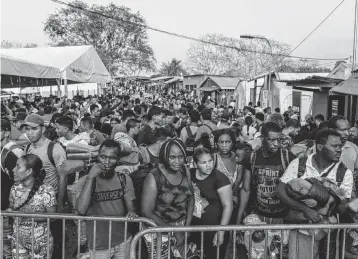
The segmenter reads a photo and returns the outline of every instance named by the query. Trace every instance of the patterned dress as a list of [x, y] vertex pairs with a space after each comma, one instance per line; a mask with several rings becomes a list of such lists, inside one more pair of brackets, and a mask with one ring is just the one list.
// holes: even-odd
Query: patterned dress
[[[53, 247], [53, 240], [51, 232], [47, 227], [47, 222], [34, 222], [34, 233], [32, 233], [32, 228], [31, 219], [27, 219], [26, 221], [20, 219], [24, 218], [19, 218], [18, 230], [15, 223], [13, 227], [13, 258], [16, 258], [16, 236], [18, 231], [19, 238], [18, 242], [19, 252], [19, 259], [31, 257], [32, 245], [32, 235], [34, 235], [34, 254], [31, 258], [42, 259], [47, 258], [47, 243], [49, 247], [49, 258], [51, 258]], [[46, 208], [50, 208], [57, 204], [55, 190], [49, 184], [42, 184], [31, 200], [27, 202], [24, 206], [19, 209], [20, 212], [38, 213], [42, 213], [46, 212]], [[30, 189], [26, 188], [21, 184], [15, 184], [12, 188], [10, 194], [10, 204], [12, 204], [15, 209], [27, 199]], [[49, 231], [49, 240], [46, 239]]]

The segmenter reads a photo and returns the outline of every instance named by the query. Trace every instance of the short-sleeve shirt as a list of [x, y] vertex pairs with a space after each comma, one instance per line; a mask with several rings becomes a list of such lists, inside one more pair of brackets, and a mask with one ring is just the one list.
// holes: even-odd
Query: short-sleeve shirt
[[[131, 200], [135, 200], [135, 193], [132, 180], [127, 174], [121, 174], [122, 177], [125, 177], [125, 181], [121, 183], [119, 174], [115, 173], [111, 179], [105, 179], [100, 175], [95, 178], [95, 186], [92, 195], [92, 200], [87, 213], [89, 215], [113, 216], [122, 217], [128, 213], [125, 206], [125, 197]], [[108, 249], [109, 221], [96, 221], [96, 250], [104, 250]], [[112, 231], [111, 246], [113, 247], [121, 244], [124, 240], [124, 234], [125, 228], [124, 223], [118, 222], [112, 222]], [[93, 221], [86, 221], [87, 227], [87, 235], [90, 249], [93, 249]], [[82, 191], [85, 181], [81, 181], [79, 186], [78, 193]], [[121, 187], [124, 182], [124, 189]]]
[[200, 222], [204, 225], [218, 225], [220, 224], [223, 208], [219, 195], [217, 191], [221, 188], [225, 186], [231, 185], [230, 180], [222, 173], [217, 170], [215, 170], [206, 178], [202, 180], [197, 179], [196, 174], [196, 167], [190, 170], [193, 183], [195, 185], [199, 188], [200, 192], [200, 198], [205, 200], [210, 204], [204, 208], [204, 213], [202, 214]]
[[[19, 209], [19, 211], [24, 212], [46, 212], [46, 208], [49, 208], [54, 206], [57, 204], [55, 191], [52, 186], [48, 185], [49, 184], [43, 183], [39, 188], [32, 198], [24, 206]], [[13, 185], [10, 194], [10, 203], [13, 204], [13, 209], [21, 205], [27, 198], [31, 189], [25, 187], [20, 183]]]
[[[312, 158], [314, 154], [308, 156], [306, 164], [306, 168], [304, 174], [300, 177], [301, 179], [312, 178], [320, 179], [322, 174], [324, 174], [330, 169], [333, 164], [329, 166], [322, 173], [318, 172], [316, 168], [313, 167], [312, 162]], [[294, 159], [287, 168], [284, 174], [280, 180], [284, 183], [287, 183], [293, 179], [298, 178], [299, 159]], [[353, 175], [351, 170], [347, 169], [344, 177], [340, 187], [344, 192], [345, 198], [351, 198], [353, 186]], [[337, 184], [336, 180], [336, 176], [339, 163], [337, 163], [329, 173], [326, 177], [332, 181]]]
[[53, 153], [52, 155], [54, 160], [55, 166], [53, 165], [49, 159], [48, 151], [48, 147], [51, 141], [49, 139], [45, 139], [43, 145], [39, 147], [35, 147], [31, 144], [27, 152], [27, 154], [34, 154], [38, 156], [41, 160], [43, 164], [43, 168], [46, 172], [46, 177], [45, 175], [44, 183], [46, 183], [52, 186], [56, 192], [57, 194], [59, 182], [59, 177], [57, 172], [57, 168], [63, 165], [63, 163], [67, 160], [65, 151], [61, 146], [60, 144], [56, 143], [54, 146]]
[[[269, 154], [261, 147], [256, 153], [256, 157], [253, 172], [251, 172], [253, 185], [252, 188], [253, 196], [252, 205], [255, 212], [261, 216], [275, 218], [284, 218], [286, 213], [286, 205], [281, 201], [277, 195], [277, 187], [280, 179], [284, 173], [283, 162], [281, 158], [281, 150], [280, 150], [274, 154]], [[244, 161], [244, 167], [251, 171], [252, 169], [251, 160]], [[295, 158], [293, 154], [289, 152], [288, 162], [293, 160]]]

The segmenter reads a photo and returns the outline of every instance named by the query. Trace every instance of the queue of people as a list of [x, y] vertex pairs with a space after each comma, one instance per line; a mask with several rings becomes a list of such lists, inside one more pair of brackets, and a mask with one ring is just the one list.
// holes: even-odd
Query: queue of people
[[[270, 108], [253, 107], [252, 102], [240, 112], [234, 106], [213, 108], [208, 101], [201, 103], [188, 99], [177, 99], [166, 96], [156, 99], [149, 97], [132, 99], [128, 96], [76, 97], [72, 99], [52, 97], [38, 97], [31, 102], [17, 98], [8, 103], [2, 103], [1, 140], [1, 210], [14, 212], [71, 213], [82, 215], [112, 216], [132, 218], [139, 216], [148, 218], [158, 226], [287, 224], [355, 222], [358, 210], [357, 200], [358, 164], [357, 130], [342, 116], [336, 115], [325, 121], [322, 115], [306, 116], [304, 126], [300, 122], [299, 117], [291, 108], [283, 114], [277, 108], [273, 114]], [[216, 250], [219, 246], [219, 258], [233, 258], [233, 242], [237, 242], [236, 256], [257, 258], [277, 257], [306, 259], [313, 250], [313, 259], [327, 255], [327, 243], [332, 243], [328, 252], [331, 259], [342, 247], [343, 233], [332, 232], [329, 240], [326, 232], [295, 231], [280, 233], [268, 232], [238, 233], [236, 241], [231, 233], [220, 232], [205, 232], [203, 244], [205, 258], [217, 258]], [[9, 217], [4, 224], [4, 258], [16, 258], [16, 246], [20, 258], [47, 258], [48, 248], [51, 258], [62, 258], [63, 236], [62, 221], [52, 220], [48, 229], [46, 218], [36, 218], [32, 229], [31, 219], [19, 218], [18, 225]], [[94, 234], [93, 221], [81, 221], [80, 254], [93, 258], [129, 258], [129, 248], [134, 229], [125, 234], [124, 222], [112, 222], [110, 231], [108, 221], [97, 221]], [[162, 256], [171, 255], [175, 258], [195, 257], [200, 254], [201, 240], [200, 233], [191, 233], [186, 243], [184, 233], [174, 232], [174, 236], [162, 235]], [[98, 154], [88, 159], [70, 160], [68, 154], [74, 146], [79, 147], [91, 146], [98, 148]], [[151, 255], [153, 237], [148, 235], [144, 240]], [[357, 247], [344, 247], [349, 253], [358, 254]], [[32, 231], [36, 231], [34, 251], [32, 256]], [[51, 238], [47, 243], [47, 232]], [[110, 244], [107, 236], [111, 233]]]

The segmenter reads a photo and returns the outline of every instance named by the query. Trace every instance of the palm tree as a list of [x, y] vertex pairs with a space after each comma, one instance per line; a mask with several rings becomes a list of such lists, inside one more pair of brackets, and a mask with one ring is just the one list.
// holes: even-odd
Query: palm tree
[[186, 74], [186, 72], [182, 65], [181, 64], [182, 61], [174, 58], [169, 62], [163, 62], [159, 71], [161, 75], [166, 76], [178, 76]]

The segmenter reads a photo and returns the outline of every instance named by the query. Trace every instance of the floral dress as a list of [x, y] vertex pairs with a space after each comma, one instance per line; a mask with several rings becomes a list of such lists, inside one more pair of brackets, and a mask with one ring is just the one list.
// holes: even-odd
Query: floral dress
[[[20, 212], [37, 213], [46, 213], [46, 209], [54, 206], [57, 204], [55, 190], [49, 184], [42, 184], [31, 200], [27, 202], [24, 206], [19, 209]], [[18, 237], [19, 259], [31, 257], [32, 245], [32, 226], [31, 219], [27, 219], [26, 221], [20, 219], [24, 218], [19, 218], [18, 230], [15, 221], [13, 228], [13, 258], [16, 258], [16, 236], [18, 231]], [[49, 230], [47, 227], [47, 221], [41, 222], [34, 222], [34, 254], [31, 258], [42, 259], [47, 258], [47, 237]], [[10, 194], [10, 203], [15, 209], [22, 204], [27, 199], [30, 189], [26, 188], [21, 184], [15, 184], [12, 188]], [[50, 259], [53, 251], [53, 238], [50, 231], [48, 243]]]

